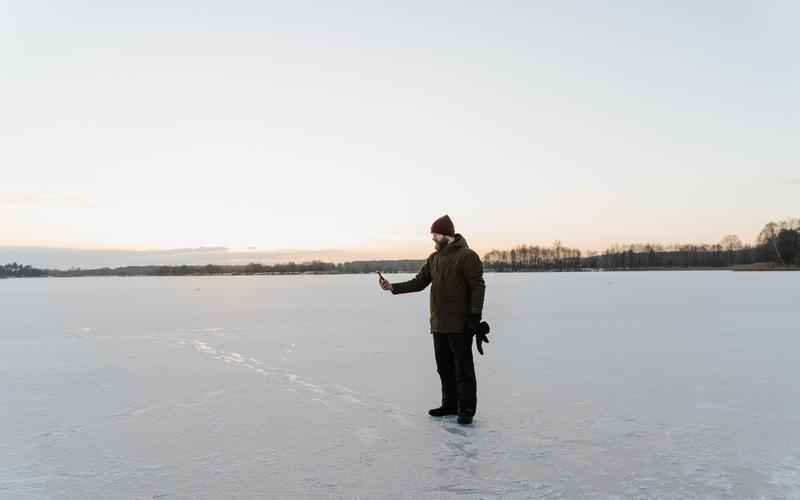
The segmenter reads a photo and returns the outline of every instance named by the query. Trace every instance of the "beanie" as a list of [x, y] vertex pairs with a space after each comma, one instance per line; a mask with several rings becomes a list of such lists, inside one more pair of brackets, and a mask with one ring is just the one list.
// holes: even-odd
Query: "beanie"
[[431, 227], [431, 233], [435, 233], [442, 234], [448, 236], [455, 237], [455, 232], [454, 225], [452, 221], [447, 214], [445, 215], [435, 221], [434, 221]]

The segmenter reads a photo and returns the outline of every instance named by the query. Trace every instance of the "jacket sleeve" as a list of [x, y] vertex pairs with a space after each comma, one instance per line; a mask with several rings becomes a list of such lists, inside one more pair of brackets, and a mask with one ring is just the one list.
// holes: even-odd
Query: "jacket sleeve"
[[474, 251], [470, 251], [465, 257], [462, 269], [469, 293], [470, 301], [470, 314], [482, 314], [485, 292], [485, 282], [483, 276], [483, 268], [482, 263], [478, 255]]
[[392, 284], [392, 294], [400, 294], [423, 291], [431, 282], [431, 279], [429, 261], [426, 261], [426, 263], [414, 278], [405, 282], [395, 283]]

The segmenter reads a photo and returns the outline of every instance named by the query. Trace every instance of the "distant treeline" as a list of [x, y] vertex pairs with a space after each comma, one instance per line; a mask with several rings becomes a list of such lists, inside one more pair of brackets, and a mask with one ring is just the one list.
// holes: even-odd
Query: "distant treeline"
[[19, 277], [39, 277], [47, 275], [47, 271], [35, 268], [28, 265], [20, 265], [15, 262], [13, 263], [4, 265], [0, 265], [0, 278]]
[[[766, 262], [781, 266], [800, 266], [800, 219], [791, 219], [777, 223], [771, 222], [764, 227], [757, 237], [755, 245], [744, 245], [736, 235], [728, 235], [716, 244], [665, 245], [644, 243], [613, 246], [602, 253], [590, 252], [584, 255], [580, 250], [563, 246], [558, 240], [550, 247], [522, 245], [509, 250], [492, 250], [484, 256], [484, 270], [498, 272], [531, 271], [559, 271], [711, 268], [720, 268]], [[243, 265], [161, 266], [132, 266], [113, 268], [54, 270], [40, 269], [14, 263], [0, 266], [0, 278], [21, 277], [137, 276], [237, 275], [266, 274], [355, 274], [379, 271], [387, 273], [401, 272], [416, 273], [424, 265], [425, 260], [377, 260], [334, 263], [318, 261], [269, 265], [254, 263]]]
[[494, 250], [485, 255], [484, 261], [485, 269], [495, 271], [551, 271], [643, 269], [719, 268], [768, 262], [781, 266], [800, 266], [800, 219], [792, 219], [776, 223], [770, 221], [759, 234], [754, 245], [744, 245], [738, 236], [732, 235], [725, 236], [718, 244], [673, 244], [669, 245], [646, 243], [615, 245], [601, 253], [590, 252], [584, 255], [578, 250], [562, 246], [557, 240], [551, 247], [521, 245], [510, 250]]
[[109, 267], [90, 269], [77, 268], [66, 270], [36, 269], [29, 266], [22, 266], [15, 263], [0, 267], [0, 277], [79, 277], [102, 276], [180, 276], [203, 275], [240, 275], [263, 274], [347, 274], [368, 273], [378, 271], [389, 273], [400, 272], [416, 273], [424, 265], [425, 260], [381, 260], [377, 261], [356, 261], [336, 264], [319, 261], [270, 265], [252, 263], [244, 265], [158, 266], [130, 266], [114, 268]]
[[484, 256], [484, 270], [502, 272], [527, 271], [576, 271], [587, 266], [580, 250], [565, 247], [557, 240], [552, 247], [522, 245], [508, 250], [492, 250]]

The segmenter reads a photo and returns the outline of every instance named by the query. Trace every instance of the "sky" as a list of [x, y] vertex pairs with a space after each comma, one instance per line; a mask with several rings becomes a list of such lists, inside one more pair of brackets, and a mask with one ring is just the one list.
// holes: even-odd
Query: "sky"
[[322, 254], [338, 261], [354, 258], [424, 258], [431, 250], [430, 223], [448, 213], [471, 246], [482, 253], [519, 244], [550, 244], [556, 239], [571, 247], [599, 250], [617, 242], [716, 242], [729, 233], [751, 242], [766, 222], [800, 216], [800, 58], [799, 3], [791, 1], [618, 2], [392, 2], [146, 1], [0, 0], [0, 254], [57, 268], [65, 263], [58, 255], [84, 252], [86, 265], [108, 262], [97, 255], [153, 255], [177, 249], [217, 248], [267, 261]]

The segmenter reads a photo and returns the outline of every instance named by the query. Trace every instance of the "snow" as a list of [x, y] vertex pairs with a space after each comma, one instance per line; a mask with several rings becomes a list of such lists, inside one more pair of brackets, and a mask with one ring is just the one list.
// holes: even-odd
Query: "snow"
[[[493, 325], [486, 356], [476, 355], [479, 403], [474, 426], [462, 427], [451, 417], [431, 419], [426, 410], [439, 403], [439, 390], [427, 320], [427, 292], [395, 297], [379, 290], [374, 276], [288, 276], [173, 278], [94, 278], [0, 281], [0, 499], [209, 499], [318, 498], [471, 499], [800, 498], [800, 391], [797, 384], [800, 348], [796, 317], [800, 275], [794, 273], [646, 272], [638, 273], [488, 274], [485, 318]], [[386, 275], [395, 281], [409, 276]]]

